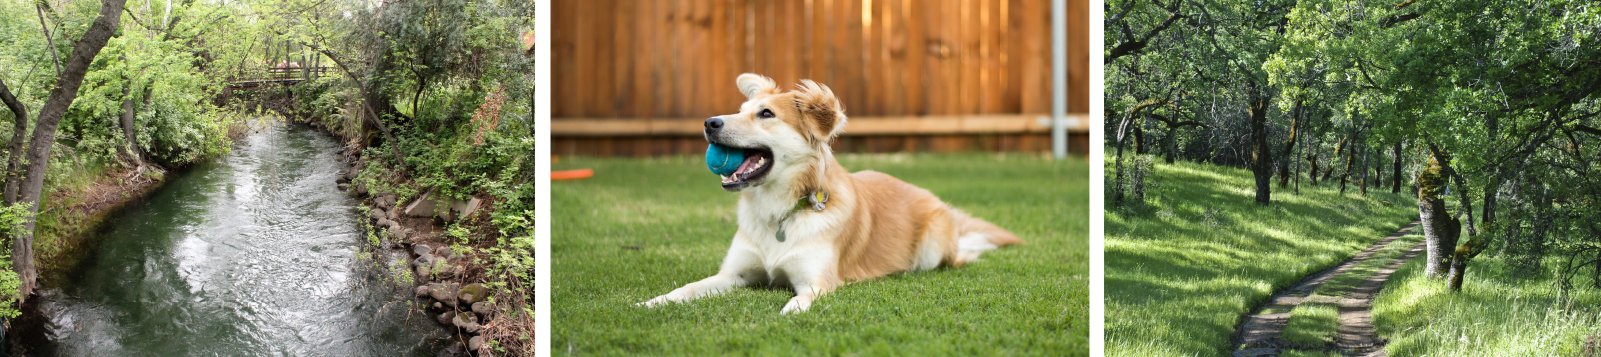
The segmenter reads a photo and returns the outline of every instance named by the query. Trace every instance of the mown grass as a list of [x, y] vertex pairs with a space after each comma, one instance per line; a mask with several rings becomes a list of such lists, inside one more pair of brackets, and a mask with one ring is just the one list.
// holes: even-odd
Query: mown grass
[[1303, 182], [1298, 195], [1274, 186], [1273, 204], [1265, 207], [1254, 204], [1254, 184], [1249, 170], [1193, 163], [1157, 164], [1149, 180], [1157, 185], [1149, 191], [1146, 204], [1131, 208], [1107, 207], [1105, 231], [1106, 340], [1108, 356], [1223, 356], [1231, 349], [1231, 336], [1241, 317], [1276, 291], [1293, 284], [1305, 276], [1337, 264], [1416, 217], [1415, 199], [1374, 189], [1364, 198], [1354, 186], [1341, 196], [1336, 182], [1316, 187]]
[[1375, 325], [1380, 335], [1391, 340], [1385, 348], [1390, 356], [1580, 356], [1586, 335], [1601, 333], [1601, 291], [1581, 288], [1570, 292], [1566, 297], [1560, 297], [1550, 273], [1558, 262], [1549, 259], [1542, 275], [1520, 278], [1508, 271], [1507, 260], [1496, 256], [1481, 256], [1471, 261], [1461, 292], [1451, 293], [1443, 280], [1424, 277], [1422, 259], [1415, 259], [1396, 272], [1374, 302]]
[[644, 159], [561, 158], [554, 169], [594, 168], [594, 179], [552, 182], [552, 350], [559, 354], [719, 355], [723, 354], [880, 355], [1087, 355], [1088, 329], [1088, 165], [1082, 160], [1055, 162], [1030, 155], [963, 154], [959, 155], [896, 154], [892, 155], [840, 155], [841, 164], [853, 171], [875, 169], [934, 192], [945, 202], [1014, 232], [1028, 243], [986, 253], [978, 264], [898, 275], [846, 286], [818, 300], [806, 314], [783, 316], [778, 311], [794, 295], [790, 290], [746, 288], [686, 303], [645, 309], [633, 305], [715, 273], [734, 233], [737, 195], [723, 191], [699, 157]]

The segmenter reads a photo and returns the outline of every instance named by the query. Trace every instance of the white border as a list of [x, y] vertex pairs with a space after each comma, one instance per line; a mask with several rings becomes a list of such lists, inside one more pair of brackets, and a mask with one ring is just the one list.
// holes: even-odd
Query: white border
[[551, 350], [550, 333], [551, 329], [550, 318], [551, 312], [550, 290], [552, 283], [550, 246], [551, 218], [550, 200], [551, 144], [550, 124], [551, 92], [550, 80], [551, 66], [550, 57], [551, 1], [537, 1], [535, 5], [535, 31], [536, 35], [535, 56], [535, 126], [536, 151], [535, 228], [536, 251], [535, 284], [536, 355], [549, 355]]
[[1104, 325], [1105, 308], [1104, 289], [1104, 193], [1104, 65], [1103, 61], [1104, 31], [1104, 0], [1091, 0], [1089, 8], [1090, 14], [1089, 53], [1090, 87], [1090, 117], [1092, 121], [1089, 138], [1090, 190], [1090, 228], [1088, 237], [1090, 241], [1089, 338], [1089, 349], [1092, 356], [1105, 356]]

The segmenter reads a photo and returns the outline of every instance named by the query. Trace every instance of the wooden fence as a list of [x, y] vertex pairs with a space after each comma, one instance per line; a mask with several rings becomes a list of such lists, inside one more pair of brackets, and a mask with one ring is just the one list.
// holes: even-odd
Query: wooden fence
[[[735, 76], [749, 71], [771, 77], [786, 88], [804, 78], [830, 86], [843, 103], [851, 121], [836, 148], [843, 151], [966, 150], [1048, 151], [1050, 134], [1037, 121], [1051, 109], [1050, 6], [1047, 0], [782, 0], [691, 0], [659, 1], [599, 0], [553, 2], [552, 147], [560, 154], [651, 155], [697, 152], [706, 146], [698, 133], [699, 122], [710, 116], [733, 113], [744, 99], [734, 84]], [[1069, 0], [1068, 111], [1082, 114], [1089, 110], [1088, 0]], [[1087, 152], [1088, 117], [1076, 117], [1074, 151]], [[669, 126], [680, 130], [640, 129]]]

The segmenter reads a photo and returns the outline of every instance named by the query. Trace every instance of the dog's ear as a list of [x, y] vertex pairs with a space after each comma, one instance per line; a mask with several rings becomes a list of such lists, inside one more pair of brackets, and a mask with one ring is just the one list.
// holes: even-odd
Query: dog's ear
[[794, 94], [794, 99], [797, 110], [805, 116], [805, 122], [809, 127], [813, 138], [825, 144], [832, 141], [838, 134], [842, 133], [847, 121], [842, 104], [827, 86], [821, 85], [809, 80], [802, 80]]
[[772, 79], [752, 73], [746, 73], [737, 77], [736, 82], [739, 89], [748, 99], [753, 99], [757, 97], [769, 95], [777, 93], [777, 85]]

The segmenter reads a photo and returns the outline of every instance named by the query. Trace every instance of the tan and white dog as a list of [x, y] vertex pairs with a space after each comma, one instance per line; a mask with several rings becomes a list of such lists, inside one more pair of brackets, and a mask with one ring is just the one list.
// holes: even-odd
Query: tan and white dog
[[842, 106], [829, 88], [804, 79], [795, 91], [781, 93], [772, 79], [753, 74], [743, 74], [736, 79], [740, 91], [748, 97], [737, 114], [714, 117], [705, 121], [705, 138], [710, 142], [745, 150], [745, 161], [721, 184], [726, 191], [740, 192], [738, 229], [718, 273], [638, 305], [653, 306], [714, 295], [735, 287], [750, 285], [790, 286], [798, 293], [780, 311], [785, 314], [808, 310], [815, 299], [847, 283], [871, 279], [898, 272], [929, 270], [942, 265], [959, 266], [976, 260], [982, 252], [1022, 241], [1010, 232], [948, 206], [930, 192], [873, 170], [851, 174], [834, 160], [829, 144], [847, 125]]

